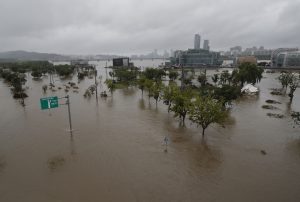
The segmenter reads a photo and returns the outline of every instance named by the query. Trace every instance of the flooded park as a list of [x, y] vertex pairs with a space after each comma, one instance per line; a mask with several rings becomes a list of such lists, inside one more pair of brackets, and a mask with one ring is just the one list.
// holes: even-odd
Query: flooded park
[[[290, 115], [292, 111], [300, 111], [300, 89], [296, 90], [293, 102], [290, 102], [288, 96], [270, 94], [272, 88], [282, 88], [277, 78], [281, 72], [274, 73], [264, 73], [261, 82], [255, 85], [261, 90], [258, 95], [244, 96], [234, 101], [229, 118], [223, 126], [213, 125], [208, 127], [204, 140], [201, 134], [201, 128], [198, 128], [187, 119], [185, 126], [180, 125], [172, 112], [168, 113], [167, 106], [160, 100], [157, 107], [153, 98], [149, 99], [145, 92], [143, 98], [140, 90], [136, 86], [115, 90], [113, 94], [105, 98], [93, 95], [89, 99], [83, 96], [86, 89], [95, 82], [93, 78], [86, 78], [79, 83], [76, 75], [69, 79], [54, 78], [56, 87], [62, 86], [71, 81], [75, 82], [79, 90], [66, 92], [61, 90], [43, 92], [42, 86], [49, 83], [49, 76], [43, 76], [41, 80], [35, 80], [27, 73], [25, 108], [17, 100], [13, 99], [10, 88], [1, 78], [0, 81], [0, 201], [7, 202], [21, 201], [26, 202], [38, 201], [42, 202], [81, 201], [232, 201], [300, 201], [300, 126], [296, 125]], [[49, 110], [40, 110], [40, 98], [54, 96], [62, 97], [70, 95], [72, 123], [74, 131], [70, 135], [69, 128], [68, 111], [65, 99], [59, 99], [60, 107]], [[108, 64], [104, 62], [89, 62], [95, 65], [98, 71], [98, 92], [108, 90], [104, 82], [109, 76], [110, 68], [103, 68]], [[162, 61], [156, 62], [150, 61], [137, 61], [136, 66], [146, 67], [160, 65]], [[273, 110], [261, 108], [266, 104], [266, 100], [274, 100], [278, 102]], [[269, 117], [267, 113], [283, 114], [282, 118]], [[217, 69], [207, 70], [208, 77], [217, 72]], [[169, 140], [166, 153], [165, 137]]]

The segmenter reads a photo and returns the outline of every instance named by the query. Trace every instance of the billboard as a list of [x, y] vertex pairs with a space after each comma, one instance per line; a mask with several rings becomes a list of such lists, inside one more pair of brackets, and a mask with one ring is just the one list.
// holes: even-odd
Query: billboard
[[129, 58], [116, 58], [114, 59], [113, 60], [113, 66], [116, 67], [123, 67], [121, 66], [128, 67], [129, 65]]

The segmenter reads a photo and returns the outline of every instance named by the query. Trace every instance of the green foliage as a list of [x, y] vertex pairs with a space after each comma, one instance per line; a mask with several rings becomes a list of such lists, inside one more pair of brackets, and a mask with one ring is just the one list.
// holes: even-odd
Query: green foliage
[[239, 66], [237, 75], [236, 75], [242, 86], [245, 84], [243, 83], [250, 83], [254, 85], [254, 84], [259, 83], [262, 77], [263, 69], [260, 67], [258, 67], [254, 64], [247, 62], [245, 63], [243, 63]]
[[146, 79], [145, 82], [145, 87], [148, 91], [148, 96], [149, 98], [153, 96], [153, 91], [152, 93], [153, 87], [152, 87], [154, 83], [152, 80]]
[[198, 76], [197, 81], [198, 79], [198, 81], [201, 85], [201, 87], [204, 87], [207, 83], [207, 79], [206, 74], [202, 73]]
[[153, 80], [158, 81], [162, 79], [163, 78], [161, 77], [166, 75], [166, 72], [162, 69], [151, 68], [147, 68], [143, 73], [146, 78], [150, 80]]
[[109, 75], [112, 79], [113, 80], [114, 80], [115, 74], [115, 72], [114, 71], [110, 71], [109, 74]]
[[158, 100], [160, 96], [160, 94], [162, 87], [162, 83], [160, 82], [155, 82], [152, 86], [151, 92], [152, 90], [153, 98], [154, 98], [156, 102], [156, 106], [158, 101]]
[[172, 103], [174, 100], [177, 94], [179, 94], [180, 90], [176, 84], [171, 83], [171, 84], [167, 85], [169, 86], [164, 86], [162, 90], [162, 99], [164, 100], [164, 104], [168, 105], [168, 111], [169, 113]]
[[240, 87], [236, 86], [224, 85], [221, 87], [217, 87], [214, 89], [213, 98], [214, 98], [220, 101], [225, 105], [225, 103], [230, 103], [231, 101], [236, 99], [240, 96], [241, 92], [241, 91]]
[[31, 73], [32, 77], [37, 78], [43, 77], [42, 76], [42, 72], [38, 71], [34, 71]]
[[189, 89], [184, 89], [186, 90], [176, 92], [176, 93], [173, 98], [173, 106], [169, 109], [175, 113], [174, 116], [177, 117], [181, 118], [181, 119], [183, 123], [185, 122], [185, 118], [189, 109], [191, 105], [191, 101], [193, 94], [191, 90]]
[[4, 72], [3, 71], [2, 76], [5, 80], [5, 81], [11, 84], [13, 88], [12, 87], [13, 97], [16, 98], [22, 98], [22, 104], [24, 105], [24, 100], [23, 100], [25, 97], [29, 97], [25, 94], [25, 90], [22, 87], [22, 85], [24, 85], [26, 81], [25, 76], [26, 78], [26, 75], [21, 73], [16, 72], [11, 72], [7, 71], [9, 72]]
[[210, 124], [215, 123], [220, 123], [226, 118], [226, 114], [227, 114], [223, 107], [222, 103], [221, 103], [209, 96], [205, 97], [196, 97], [196, 100], [192, 102], [189, 112], [189, 117], [192, 122], [197, 124], [198, 128], [200, 125], [202, 128], [202, 136], [204, 136], [205, 130]]
[[222, 72], [220, 76], [220, 83], [223, 85], [227, 83], [228, 81], [229, 83], [230, 77], [231, 76], [228, 71], [229, 70], [226, 70], [222, 71]]
[[300, 83], [300, 76], [298, 76], [295, 74], [291, 74], [289, 81], [289, 85], [288, 83], [290, 91], [288, 95], [289, 95], [290, 99], [290, 101], [292, 101], [294, 96], [294, 92], [295, 92]]
[[112, 79], [107, 79], [105, 82], [105, 83], [107, 86], [107, 87], [111, 93], [112, 94], [113, 94], [113, 90], [114, 91], [116, 87], [115, 84]]
[[115, 74], [114, 77], [116, 77], [118, 82], [124, 82], [129, 83], [136, 80], [138, 73], [138, 71], [136, 69], [132, 68], [133, 69], [129, 68], [117, 68], [119, 69], [115, 69], [114, 74]]
[[212, 81], [214, 82], [215, 86], [219, 80], [219, 75], [218, 74], [214, 74], [212, 77]]
[[176, 80], [178, 78], [179, 74], [177, 71], [170, 71], [169, 74], [169, 79], [172, 81]]
[[89, 72], [86, 70], [82, 71], [79, 71], [77, 75], [77, 78], [80, 80], [84, 79], [87, 75], [88, 77]]
[[40, 72], [44, 74], [50, 71], [53, 71], [53, 64], [47, 61], [24, 61], [20, 62], [14, 62], [0, 63], [0, 66], [4, 67], [4, 68], [12, 70], [13, 72], [20, 73], [24, 73], [27, 71], [33, 71]]
[[146, 78], [142, 76], [138, 81], [137, 84], [138, 84], [138, 88], [142, 91], [142, 95], [143, 97], [143, 92], [145, 88], [146, 80]]
[[57, 65], [53, 67], [56, 69], [55, 70], [59, 76], [63, 76], [65, 77], [70, 76], [73, 72], [75, 67], [70, 65]]
[[185, 78], [184, 77], [183, 82], [185, 86], [189, 86], [192, 85], [192, 79], [190, 76], [189, 78]]
[[287, 72], [282, 72], [278, 78], [282, 86], [282, 87], [286, 89], [288, 86], [290, 91], [288, 95], [289, 95], [291, 101], [292, 101], [294, 96], [294, 92], [295, 92], [300, 83], [300, 74], [298, 77], [295, 73]]
[[280, 82], [282, 86], [282, 88], [287, 88], [290, 82], [291, 78], [291, 73], [288, 73], [282, 72], [278, 78], [278, 79]]
[[236, 84], [237, 86], [239, 82], [240, 83], [241, 78], [240, 80], [239, 70], [238, 69], [234, 69], [231, 75], [231, 78], [232, 84], [236, 86]]

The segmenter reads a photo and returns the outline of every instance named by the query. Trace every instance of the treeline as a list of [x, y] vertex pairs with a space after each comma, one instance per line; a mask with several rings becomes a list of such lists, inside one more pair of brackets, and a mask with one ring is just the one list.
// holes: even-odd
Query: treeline
[[[112, 95], [113, 93], [119, 83], [125, 83], [136, 86], [141, 90], [143, 96], [145, 89], [148, 93], [147, 95], [149, 99], [153, 98], [156, 103], [161, 100], [168, 106], [168, 112], [173, 112], [175, 117], [179, 117], [182, 124], [184, 124], [186, 117], [187, 117], [194, 123], [201, 127], [203, 136], [206, 128], [212, 123], [220, 123], [226, 119], [228, 109], [226, 106], [241, 95], [241, 89], [245, 83], [249, 83], [254, 84], [260, 81], [262, 77], [263, 69], [251, 63], [244, 63], [230, 73], [231, 72], [226, 71], [213, 75], [211, 79], [213, 83], [209, 81], [206, 71], [202, 72], [197, 78], [194, 71], [182, 71], [180, 75], [177, 71], [151, 68], [147, 68], [144, 72], [139, 72], [137, 69], [127, 68], [116, 69], [109, 73], [112, 79], [107, 79], [105, 82]], [[169, 79], [168, 84], [165, 84], [167, 79], [167, 75]], [[179, 81], [182, 85], [176, 85]], [[176, 79], [180, 76], [179, 80]]]
[[36, 79], [41, 77], [46, 74], [57, 74], [63, 77], [69, 76], [73, 74], [75, 67], [70, 65], [55, 65], [55, 66], [51, 63], [47, 61], [29, 61], [25, 62], [4, 62], [0, 63], [0, 78], [3, 78], [6, 82], [12, 86], [13, 97], [17, 99], [22, 99], [21, 102], [24, 106], [24, 99], [27, 95], [23, 86], [26, 82], [26, 72], [31, 72], [31, 75]]
[[67, 65], [68, 64], [62, 65], [54, 65], [51, 63], [47, 61], [25, 61], [23, 62], [16, 62], [4, 63], [0, 63], [0, 67], [2, 68], [2, 72], [4, 70], [9, 70], [14, 73], [22, 73], [31, 72], [31, 75], [35, 78], [39, 78], [48, 73], [51, 74], [57, 73], [60, 76], [69, 76], [74, 73], [75, 66]]

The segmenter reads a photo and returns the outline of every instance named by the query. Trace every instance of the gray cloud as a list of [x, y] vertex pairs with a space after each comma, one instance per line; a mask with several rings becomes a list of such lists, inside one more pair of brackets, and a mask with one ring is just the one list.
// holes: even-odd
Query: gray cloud
[[146, 52], [156, 49], [185, 49], [193, 46], [193, 34], [198, 33], [203, 37], [210, 40], [211, 47], [216, 50], [227, 49], [232, 46], [239, 45], [246, 47], [263, 45], [270, 48], [279, 47], [298, 47], [300, 43], [299, 33], [300, 29], [300, 0], [292, 0], [198, 0], [112, 0], [108, 1], [97, 0], [0, 0], [0, 51], [15, 50], [19, 49], [26, 50], [72, 54], [123, 53], [133, 53]]

